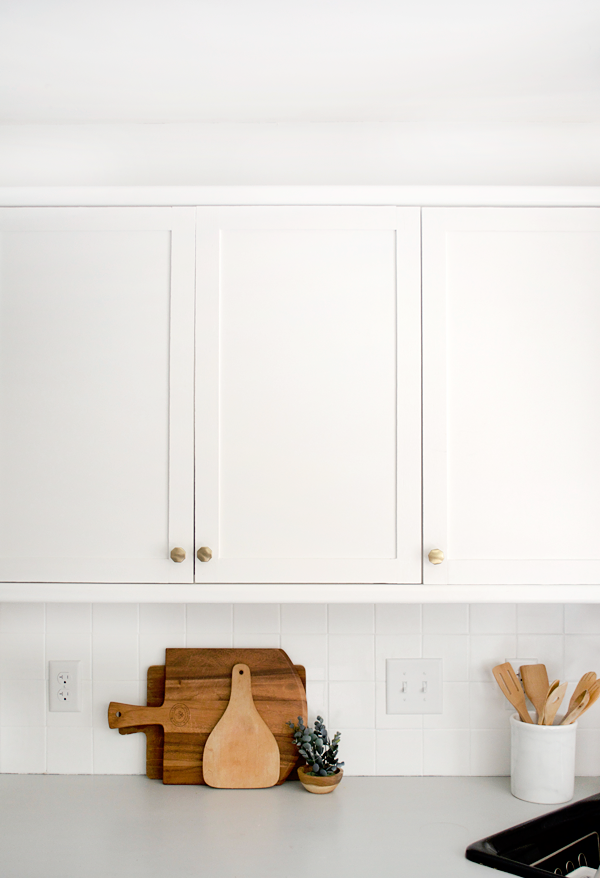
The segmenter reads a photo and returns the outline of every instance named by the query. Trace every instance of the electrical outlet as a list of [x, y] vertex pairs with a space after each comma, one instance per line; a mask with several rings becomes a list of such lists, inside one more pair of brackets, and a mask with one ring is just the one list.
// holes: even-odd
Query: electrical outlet
[[49, 710], [63, 712], [80, 712], [80, 661], [63, 661], [49, 661]]
[[387, 659], [386, 664], [386, 714], [441, 714], [443, 709], [442, 659]]

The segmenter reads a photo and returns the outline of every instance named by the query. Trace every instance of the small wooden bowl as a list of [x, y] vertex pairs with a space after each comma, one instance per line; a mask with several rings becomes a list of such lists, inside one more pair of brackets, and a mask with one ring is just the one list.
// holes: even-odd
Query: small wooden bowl
[[298, 776], [302, 784], [307, 791], [317, 794], [325, 794], [333, 792], [343, 777], [343, 769], [338, 769], [337, 774], [326, 776], [313, 776], [308, 773], [305, 766], [300, 766], [298, 769]]

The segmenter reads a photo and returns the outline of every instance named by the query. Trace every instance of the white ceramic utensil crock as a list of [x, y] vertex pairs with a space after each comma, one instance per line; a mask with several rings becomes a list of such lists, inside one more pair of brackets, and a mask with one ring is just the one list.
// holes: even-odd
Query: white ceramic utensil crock
[[542, 726], [522, 722], [517, 713], [510, 716], [511, 738], [511, 792], [517, 798], [534, 803], [555, 804], [567, 802], [572, 799], [574, 791], [575, 758], [577, 722], [567, 725]]

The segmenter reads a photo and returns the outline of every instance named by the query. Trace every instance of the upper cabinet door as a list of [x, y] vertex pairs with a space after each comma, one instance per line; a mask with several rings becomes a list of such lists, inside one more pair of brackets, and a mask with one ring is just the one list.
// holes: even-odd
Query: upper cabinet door
[[[2, 581], [103, 582], [193, 582], [193, 407], [194, 209], [27, 209], [0, 210], [0, 575]], [[175, 564], [169, 554], [174, 547], [184, 548], [188, 558]]]
[[208, 582], [421, 582], [420, 459], [420, 225], [418, 209], [364, 208], [257, 207], [198, 210], [197, 256], [196, 461], [196, 546], [211, 549], [212, 560], [196, 563], [196, 580]]
[[[509, 209], [428, 209], [423, 212], [424, 437], [424, 567], [426, 583], [560, 584], [600, 582], [600, 209]], [[435, 566], [426, 559], [430, 549], [441, 548], [446, 560]]]

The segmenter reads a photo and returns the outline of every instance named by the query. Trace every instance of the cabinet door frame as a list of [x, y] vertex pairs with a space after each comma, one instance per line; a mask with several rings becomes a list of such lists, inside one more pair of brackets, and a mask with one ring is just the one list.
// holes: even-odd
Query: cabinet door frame
[[[169, 444], [168, 531], [165, 535], [165, 555], [161, 558], [78, 558], [7, 560], [0, 561], [2, 572], [0, 580], [13, 582], [98, 583], [193, 583], [193, 428], [193, 407], [195, 229], [195, 209], [191, 207], [36, 207], [0, 208], [0, 231], [94, 231], [159, 230], [169, 232], [171, 237], [169, 355]], [[182, 546], [188, 555], [183, 563], [173, 563], [169, 553], [176, 546]]]
[[[596, 585], [600, 580], [600, 559], [474, 559], [453, 557], [448, 541], [448, 505], [447, 436], [448, 410], [446, 322], [446, 235], [450, 232], [486, 231], [600, 231], [600, 209], [591, 207], [572, 208], [568, 207], [459, 207], [424, 208], [422, 221], [423, 275], [423, 555], [424, 585]], [[446, 556], [441, 564], [435, 565], [428, 561], [428, 552], [440, 548]]]
[[[387, 207], [262, 207], [197, 208], [196, 407], [196, 545], [212, 549], [212, 560], [207, 563], [196, 562], [196, 581], [210, 583], [319, 583], [420, 583], [422, 578], [421, 513], [421, 384], [420, 365], [421, 325], [420, 302], [420, 209]], [[272, 228], [275, 220], [278, 228], [303, 229], [392, 229], [396, 235], [396, 372], [406, 380], [396, 380], [396, 412], [410, 428], [396, 426], [397, 469], [396, 474], [396, 558], [386, 559], [336, 559], [220, 559], [219, 554], [219, 287], [220, 280], [219, 241], [222, 229]], [[401, 574], [410, 567], [411, 575]]]

